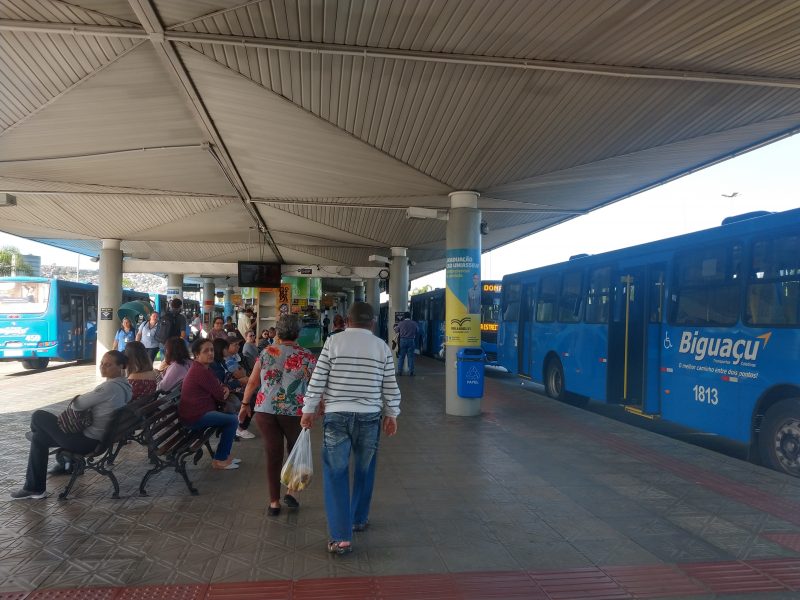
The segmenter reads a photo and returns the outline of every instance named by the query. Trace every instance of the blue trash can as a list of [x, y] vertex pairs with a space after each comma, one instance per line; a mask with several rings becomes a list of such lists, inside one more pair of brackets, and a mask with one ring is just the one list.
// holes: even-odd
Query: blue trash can
[[469, 347], [458, 350], [456, 357], [457, 385], [457, 395], [463, 398], [479, 398], [483, 396], [484, 382], [484, 369], [485, 355], [482, 349], [478, 347]]

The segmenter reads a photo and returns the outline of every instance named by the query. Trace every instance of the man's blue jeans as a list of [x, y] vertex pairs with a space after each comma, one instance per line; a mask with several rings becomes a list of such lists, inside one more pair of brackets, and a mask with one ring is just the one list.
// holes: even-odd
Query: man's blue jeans
[[[351, 541], [353, 523], [365, 524], [368, 519], [374, 483], [377, 454], [380, 434], [381, 413], [331, 412], [324, 415], [323, 465], [324, 499], [331, 541]], [[353, 458], [353, 482], [351, 495], [349, 468], [351, 454]]]
[[216, 411], [212, 411], [205, 414], [197, 421], [193, 424], [188, 426], [191, 430], [201, 430], [207, 427], [218, 427], [222, 428], [219, 441], [214, 455], [214, 459], [224, 461], [229, 457], [237, 430], [239, 425], [238, 415], [234, 414], [229, 414]]
[[415, 340], [414, 338], [401, 338], [397, 341], [399, 342], [399, 352], [397, 373], [402, 375], [404, 360], [407, 357], [408, 374], [414, 374]]

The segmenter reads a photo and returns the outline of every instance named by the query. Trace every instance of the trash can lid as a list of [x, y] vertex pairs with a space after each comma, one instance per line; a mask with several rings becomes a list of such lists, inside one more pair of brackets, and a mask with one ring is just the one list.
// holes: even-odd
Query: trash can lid
[[483, 360], [484, 356], [484, 351], [479, 347], [465, 347], [467, 348], [462, 348], [457, 351], [457, 358], [461, 359], [478, 360]]

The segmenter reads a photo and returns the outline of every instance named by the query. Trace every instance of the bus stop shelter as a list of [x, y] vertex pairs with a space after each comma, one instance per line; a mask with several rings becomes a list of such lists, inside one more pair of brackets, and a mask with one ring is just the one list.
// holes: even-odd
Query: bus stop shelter
[[446, 216], [449, 192], [474, 189], [486, 229], [481, 248], [486, 251], [744, 151], [794, 133], [800, 125], [800, 55], [796, 33], [800, 27], [800, 8], [794, 1], [629, 3], [620, 0], [536, 2], [450, 0], [436, 3], [351, 0], [279, 3], [237, 0], [7, 0], [0, 9], [0, 191], [16, 196], [16, 205], [1, 208], [0, 230], [96, 257], [103, 239], [118, 239], [129, 260], [181, 262], [202, 273], [200, 264], [262, 258], [289, 264], [375, 266], [368, 257], [406, 247], [412, 278], [444, 268], [445, 221], [440, 218], [416, 219], [408, 215]]
[[800, 125], [800, 7], [795, 1], [659, 1], [642, 4], [618, 0], [535, 2], [448, 0], [442, 2], [349, 0], [276, 2], [233, 0], [7, 0], [0, 8], [0, 153], [0, 230], [96, 257], [104, 248], [125, 259], [123, 270], [230, 276], [237, 260], [266, 260], [294, 266], [315, 265], [317, 275], [350, 276], [355, 268], [375, 267], [374, 256], [391, 256], [396, 267], [389, 311], [404, 310], [408, 279], [443, 269], [453, 202], [450, 195], [469, 196], [467, 226], [483, 252], [753, 148], [795, 133]]

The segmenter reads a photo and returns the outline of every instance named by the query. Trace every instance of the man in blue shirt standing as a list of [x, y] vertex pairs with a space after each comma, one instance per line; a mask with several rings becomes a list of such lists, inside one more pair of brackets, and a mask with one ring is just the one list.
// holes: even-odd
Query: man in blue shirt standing
[[417, 323], [411, 319], [411, 313], [405, 312], [401, 321], [394, 326], [394, 330], [398, 335], [398, 357], [397, 376], [402, 375], [403, 369], [404, 359], [407, 360], [408, 371], [410, 376], [414, 376], [414, 360], [416, 348], [416, 342], [418, 335], [419, 328]]

